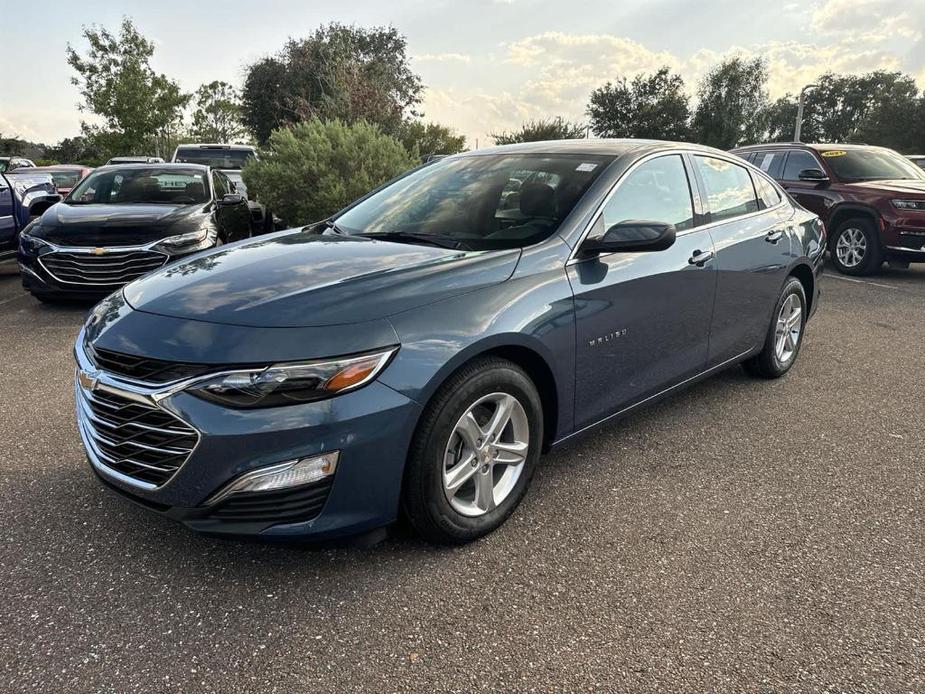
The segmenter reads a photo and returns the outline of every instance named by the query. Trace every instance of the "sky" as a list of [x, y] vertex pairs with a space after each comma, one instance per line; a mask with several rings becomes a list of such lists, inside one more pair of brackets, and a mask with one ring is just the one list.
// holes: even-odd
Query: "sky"
[[288, 38], [306, 36], [321, 24], [336, 22], [366, 26], [393, 26], [406, 36], [412, 65], [427, 87], [422, 107], [425, 119], [439, 121], [466, 135], [470, 147], [490, 145], [490, 134], [517, 127], [526, 120], [556, 116], [583, 122], [589, 92], [607, 81], [668, 66], [683, 75], [693, 96], [697, 80], [720, 59], [729, 55], [762, 56], [769, 62], [771, 98], [796, 92], [826, 71], [860, 73], [880, 68], [910, 72], [925, 87], [925, 0], [573, 0], [469, 0], [465, 2], [402, 0], [225, 0], [221, 4], [171, 0], [151, 2], [84, 0], [80, 3], [52, 1], [41, 7], [21, 0], [0, 0], [0, 45], [8, 47], [0, 56], [0, 134], [51, 144], [78, 133], [82, 114], [65, 53], [67, 43], [84, 50], [81, 25], [100, 24], [116, 30], [123, 16], [130, 16], [143, 34], [155, 41], [154, 68], [179, 82], [188, 91], [217, 78], [240, 86], [246, 64], [279, 50]]

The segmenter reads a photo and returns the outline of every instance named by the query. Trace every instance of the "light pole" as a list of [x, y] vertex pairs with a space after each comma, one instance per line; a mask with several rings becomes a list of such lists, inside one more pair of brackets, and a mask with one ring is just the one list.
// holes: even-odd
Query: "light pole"
[[800, 142], [804, 105], [805, 94], [807, 90], [817, 87], [819, 85], [813, 84], [809, 84], [804, 86], [799, 95], [798, 106], [794, 134], [794, 142]]

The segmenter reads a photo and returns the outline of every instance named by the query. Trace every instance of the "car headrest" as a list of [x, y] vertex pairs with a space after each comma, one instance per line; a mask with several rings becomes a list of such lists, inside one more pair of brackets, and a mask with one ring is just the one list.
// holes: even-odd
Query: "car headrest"
[[200, 198], [205, 196], [205, 190], [203, 184], [199, 182], [192, 182], [185, 185], [185, 194], [188, 196]]
[[542, 217], [551, 218], [555, 217], [555, 193], [552, 187], [543, 183], [528, 183], [521, 186], [519, 204], [521, 213], [528, 217]]

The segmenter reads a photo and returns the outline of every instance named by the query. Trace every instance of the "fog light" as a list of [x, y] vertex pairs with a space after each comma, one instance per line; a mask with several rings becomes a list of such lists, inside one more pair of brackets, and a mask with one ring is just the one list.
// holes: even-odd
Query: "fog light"
[[213, 505], [233, 494], [247, 492], [264, 492], [300, 486], [316, 482], [334, 474], [339, 457], [339, 452], [335, 451], [317, 456], [295, 460], [258, 469], [245, 474], [230, 483], [206, 501], [205, 505]]

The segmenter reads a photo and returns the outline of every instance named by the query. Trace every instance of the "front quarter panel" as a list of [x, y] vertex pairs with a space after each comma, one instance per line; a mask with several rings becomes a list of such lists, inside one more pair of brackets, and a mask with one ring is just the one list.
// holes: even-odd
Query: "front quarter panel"
[[558, 413], [556, 431], [546, 433], [551, 441], [571, 431], [573, 423], [573, 391], [575, 348], [573, 300], [563, 262], [570, 249], [558, 238], [552, 242], [526, 250], [512, 278], [501, 284], [393, 316], [391, 321], [401, 342], [401, 348], [393, 362], [379, 378], [382, 382], [424, 406], [444, 381], [464, 364], [479, 355], [494, 350], [513, 347], [529, 350], [543, 359], [553, 376], [554, 384], [538, 384], [539, 389], [552, 385]]

